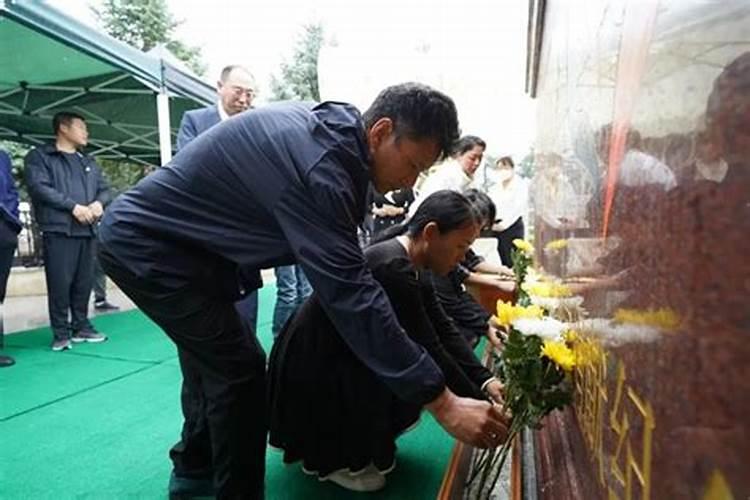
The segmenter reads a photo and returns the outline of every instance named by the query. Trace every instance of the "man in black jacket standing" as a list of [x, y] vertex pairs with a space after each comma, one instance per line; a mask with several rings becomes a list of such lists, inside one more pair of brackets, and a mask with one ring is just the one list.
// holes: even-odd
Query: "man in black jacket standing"
[[55, 143], [40, 146], [29, 152], [25, 159], [25, 177], [37, 221], [42, 231], [50, 321], [53, 334], [52, 350], [59, 351], [71, 348], [71, 342], [103, 342], [107, 337], [96, 331], [88, 319], [88, 301], [93, 285], [96, 224], [103, 212], [103, 205], [109, 201], [110, 191], [98, 165], [92, 159], [78, 150], [88, 144], [88, 130], [83, 117], [74, 113], [60, 112], [53, 117], [53, 127], [56, 138]]

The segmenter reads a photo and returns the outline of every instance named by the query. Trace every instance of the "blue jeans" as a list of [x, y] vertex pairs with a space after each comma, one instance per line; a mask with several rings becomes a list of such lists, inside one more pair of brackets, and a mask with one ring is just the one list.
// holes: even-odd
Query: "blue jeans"
[[291, 265], [276, 267], [275, 269], [277, 292], [277, 298], [273, 317], [272, 332], [275, 339], [279, 333], [287, 321], [312, 292], [310, 284], [302, 270], [298, 265]]

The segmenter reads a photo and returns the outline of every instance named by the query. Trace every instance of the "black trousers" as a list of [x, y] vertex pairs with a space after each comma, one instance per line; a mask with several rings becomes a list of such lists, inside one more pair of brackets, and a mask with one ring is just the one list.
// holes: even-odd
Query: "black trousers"
[[511, 256], [511, 252], [513, 248], [513, 239], [523, 239], [525, 234], [525, 229], [523, 219], [520, 218], [504, 231], [494, 233], [498, 241], [497, 247], [499, 255], [503, 265], [510, 267], [513, 265]]
[[101, 302], [106, 301], [107, 294], [106, 293], [106, 274], [102, 268], [97, 256], [95, 254], [94, 263], [94, 273], [93, 288], [94, 298], [95, 302]]
[[11, 267], [17, 244], [17, 232], [12, 227], [0, 217], [0, 349], [4, 346], [3, 310], [2, 305], [6, 296], [7, 284]]
[[92, 331], [93, 327], [88, 319], [88, 304], [93, 284], [95, 242], [93, 237], [71, 237], [55, 233], [44, 233], [43, 238], [46, 280], [48, 293], [48, 307], [51, 327], [55, 340], [70, 338], [71, 333], [82, 331]]
[[[183, 378], [181, 393], [181, 406], [184, 419], [180, 439], [170, 450], [169, 454], [174, 466], [175, 473], [182, 477], [195, 478], [213, 477], [213, 466], [209, 425], [206, 415], [207, 406], [204, 394], [200, 372], [196, 367], [188, 352], [178, 347], [178, 357]], [[235, 303], [235, 307], [240, 317], [245, 334], [251, 337], [251, 342], [256, 342], [255, 335], [257, 324], [258, 292], [253, 290], [244, 300]]]
[[183, 429], [182, 442], [170, 452], [177, 476], [198, 477], [212, 470], [220, 499], [263, 499], [267, 426], [265, 368], [265, 355], [255, 336], [247, 333], [248, 324], [241, 321], [232, 300], [222, 296], [211, 283], [191, 283], [180, 286], [139, 278], [128, 270], [100, 245], [98, 257], [106, 273], [140, 309], [159, 325], [177, 346], [189, 401], [187, 407], [186, 424]]

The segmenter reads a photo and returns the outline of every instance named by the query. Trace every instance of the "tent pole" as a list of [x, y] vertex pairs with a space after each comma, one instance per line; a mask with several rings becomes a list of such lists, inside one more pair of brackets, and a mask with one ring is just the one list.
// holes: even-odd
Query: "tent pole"
[[170, 125], [169, 100], [166, 89], [163, 87], [156, 97], [157, 101], [157, 108], [159, 135], [160, 153], [162, 165], [166, 165], [171, 159], [172, 155]]

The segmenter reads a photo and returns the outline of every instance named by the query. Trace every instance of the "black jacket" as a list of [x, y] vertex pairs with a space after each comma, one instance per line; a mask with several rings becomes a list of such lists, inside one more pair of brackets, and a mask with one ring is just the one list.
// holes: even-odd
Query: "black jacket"
[[96, 225], [85, 225], [78, 222], [71, 213], [75, 204], [86, 205], [98, 200], [104, 206], [110, 201], [111, 193], [99, 167], [91, 157], [77, 152], [78, 161], [72, 161], [56, 148], [53, 143], [35, 148], [25, 156], [25, 167], [24, 174], [28, 191], [31, 198], [37, 223], [43, 232], [51, 232], [78, 237], [94, 236]]

